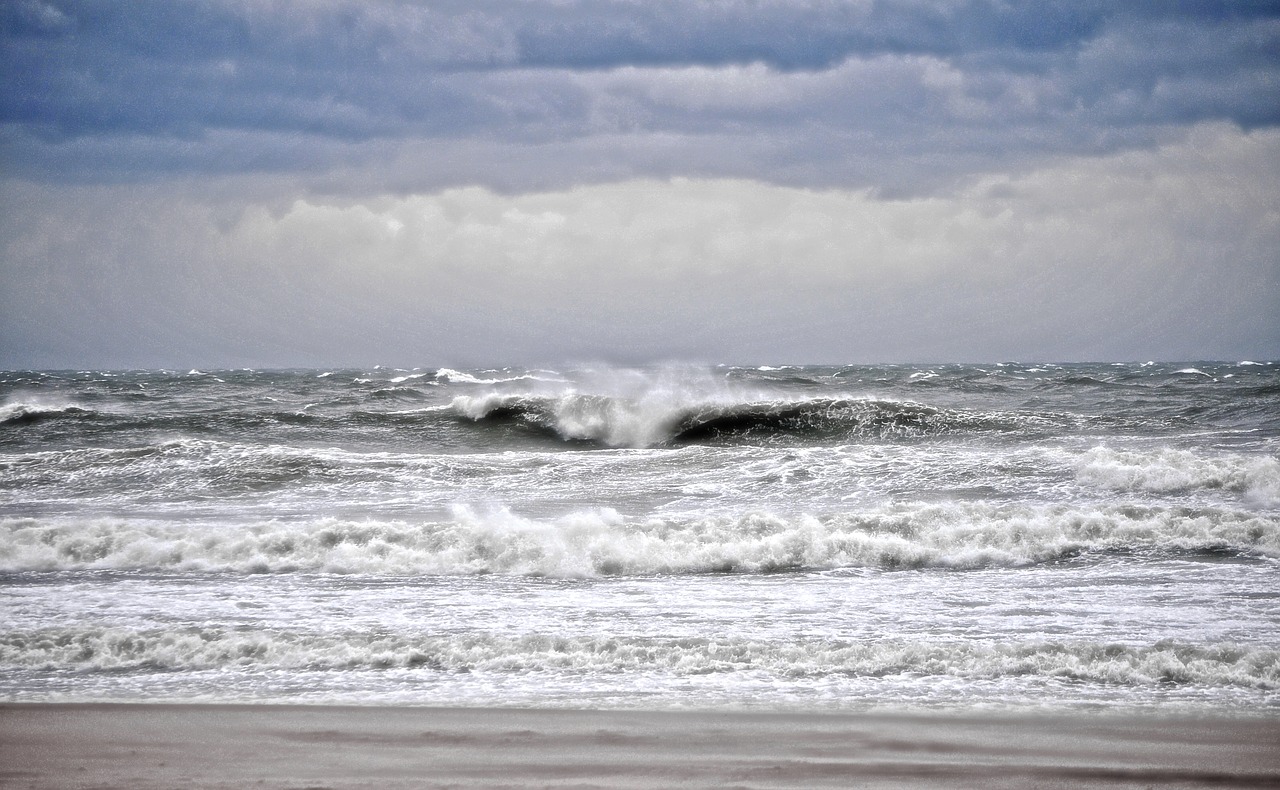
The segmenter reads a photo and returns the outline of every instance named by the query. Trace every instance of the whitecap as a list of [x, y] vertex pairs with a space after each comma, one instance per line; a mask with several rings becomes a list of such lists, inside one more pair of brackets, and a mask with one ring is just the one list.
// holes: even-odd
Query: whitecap
[[460, 384], [488, 385], [524, 381], [529, 381], [553, 383], [564, 383], [562, 378], [550, 378], [528, 374], [522, 374], [513, 376], [481, 377], [468, 373], [447, 368], [438, 369], [434, 376], [437, 382]]
[[1159, 494], [1187, 493], [1224, 490], [1238, 493], [1247, 501], [1269, 506], [1280, 505], [1280, 459], [1227, 453], [1213, 454], [1168, 448], [1148, 451], [1117, 450], [1098, 446], [1083, 454], [1076, 463], [1076, 475], [1079, 480], [1103, 488], [1122, 491], [1138, 491]]
[[145, 669], [179, 671], [236, 669], [321, 670], [392, 669], [491, 675], [543, 673], [605, 674], [631, 678], [657, 673], [694, 678], [712, 673], [739, 673], [781, 678], [867, 677], [961, 678], [986, 684], [1000, 678], [1068, 678], [1073, 681], [1163, 689], [1171, 683], [1211, 688], [1236, 687], [1266, 692], [1280, 687], [1280, 651], [1271, 647], [1224, 643], [1197, 644], [1163, 641], [1152, 644], [1120, 644], [1082, 640], [968, 641], [945, 644], [914, 639], [848, 640], [810, 635], [780, 642], [741, 635], [672, 636], [561, 634], [454, 634], [411, 630], [377, 634], [339, 629], [323, 633], [288, 630], [55, 625], [44, 628], [9, 632], [0, 637], [0, 668], [100, 672]]
[[12, 402], [0, 405], [0, 425], [31, 422], [47, 418], [69, 415], [87, 415], [93, 413], [88, 409], [71, 403], [59, 402], [49, 402], [38, 400]]
[[1091, 551], [1220, 551], [1225, 547], [1248, 554], [1280, 558], [1280, 522], [1244, 512], [1121, 507], [1077, 509], [1062, 507], [1000, 507], [985, 503], [910, 503], [818, 517], [761, 511], [713, 516], [629, 517], [609, 508], [579, 510], [548, 518], [532, 518], [502, 507], [455, 506], [444, 520], [275, 520], [236, 527], [113, 519], [63, 521], [29, 518], [0, 520], [0, 571], [49, 571], [95, 569], [158, 569], [241, 572], [307, 572], [452, 575], [498, 574], [566, 578], [675, 573], [756, 573], [789, 569], [1014, 567], [1053, 561]]

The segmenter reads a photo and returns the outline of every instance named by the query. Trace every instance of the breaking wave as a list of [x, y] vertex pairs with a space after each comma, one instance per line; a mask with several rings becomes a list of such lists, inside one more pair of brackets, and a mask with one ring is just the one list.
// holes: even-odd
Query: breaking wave
[[317, 520], [304, 522], [274, 521], [243, 527], [163, 522], [104, 520], [60, 523], [28, 518], [0, 521], [0, 570], [13, 572], [97, 569], [160, 569], [254, 573], [302, 572], [465, 575], [490, 573], [571, 578], [629, 575], [766, 572], [850, 568], [968, 568], [1029, 565], [1063, 560], [1092, 552], [1209, 554], [1280, 558], [1280, 521], [1239, 511], [1122, 507], [1075, 510], [1063, 506], [1037, 508], [953, 503], [889, 507], [882, 510], [822, 517], [759, 513], [721, 517], [628, 519], [609, 509], [581, 511], [552, 519], [531, 519], [503, 509], [484, 512], [458, 506], [450, 519], [438, 522]]
[[91, 410], [76, 405], [62, 404], [58, 405], [34, 402], [17, 402], [0, 405], [0, 426], [20, 425], [67, 417], [78, 418], [91, 416], [96, 413]]
[[1259, 504], [1272, 507], [1280, 505], [1280, 459], [1266, 456], [1248, 456], [1233, 454], [1207, 455], [1190, 451], [1169, 448], [1147, 451], [1126, 451], [1097, 447], [1084, 454], [1076, 465], [1077, 479], [1105, 488], [1121, 491], [1135, 491], [1163, 494], [1183, 493], [1206, 489], [1219, 489], [1243, 494], [1245, 498]]
[[1049, 419], [1027, 415], [990, 414], [937, 408], [913, 402], [854, 398], [816, 398], [796, 400], [722, 401], [679, 400], [652, 398], [632, 399], [603, 395], [573, 393], [553, 395], [489, 393], [477, 396], [459, 396], [452, 401], [453, 412], [474, 422], [492, 424], [509, 423], [567, 441], [589, 442], [614, 447], [647, 447], [669, 443], [685, 443], [748, 438], [769, 439], [779, 437], [853, 439], [908, 439], [956, 433], [1025, 430]]
[[[469, 373], [448, 368], [441, 368], [436, 371], [434, 377], [437, 382], [441, 382], [457, 384], [483, 384], [488, 385], [524, 381], [551, 382], [560, 383], [565, 380], [553, 371], [538, 371], [505, 376], [479, 376]], [[545, 375], [536, 375], [540, 372]]]
[[1280, 689], [1280, 650], [1233, 644], [1192, 645], [1174, 642], [1138, 645], [1056, 642], [986, 644], [978, 642], [850, 641], [807, 638], [780, 642], [740, 638], [678, 638], [526, 635], [522, 636], [336, 633], [318, 634], [193, 627], [169, 630], [75, 627], [0, 634], [0, 668], [89, 672], [210, 670], [230, 667], [247, 668], [330, 670], [405, 668], [448, 673], [513, 673], [550, 672], [635, 674], [654, 671], [684, 676], [718, 673], [761, 672], [785, 678], [939, 676], [980, 680], [1032, 676], [1131, 686], [1171, 685], [1230, 686], [1262, 690]]

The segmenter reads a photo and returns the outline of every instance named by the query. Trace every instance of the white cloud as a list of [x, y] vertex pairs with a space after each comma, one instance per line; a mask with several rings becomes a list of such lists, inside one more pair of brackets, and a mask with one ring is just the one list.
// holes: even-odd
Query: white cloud
[[[868, 191], [808, 190], [733, 179], [626, 180], [558, 191], [505, 195], [476, 187], [416, 195], [340, 201], [315, 198], [223, 208], [197, 194], [114, 188], [44, 190], [6, 222], [2, 364], [83, 364], [105, 350], [120, 364], [194, 363], [202, 352], [221, 364], [504, 362], [583, 356], [635, 359], [697, 356], [742, 361], [1277, 356], [1280, 337], [1280, 134], [1213, 125], [1198, 127], [1175, 146], [1096, 159], [1067, 159], [1020, 176], [992, 175], [952, 193], [906, 200], [881, 200]], [[5, 202], [17, 206], [16, 186]]]

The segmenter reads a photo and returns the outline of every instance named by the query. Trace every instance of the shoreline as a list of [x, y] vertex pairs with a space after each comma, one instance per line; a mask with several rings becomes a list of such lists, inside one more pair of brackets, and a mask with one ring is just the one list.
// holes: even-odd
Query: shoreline
[[599, 710], [133, 702], [127, 703], [0, 703], [0, 786], [17, 788], [308, 787], [724, 787], [911, 787], [926, 783], [954, 787], [1148, 787], [1167, 786], [1280, 787], [1280, 716], [1248, 715], [1083, 712], [775, 712], [732, 710]]

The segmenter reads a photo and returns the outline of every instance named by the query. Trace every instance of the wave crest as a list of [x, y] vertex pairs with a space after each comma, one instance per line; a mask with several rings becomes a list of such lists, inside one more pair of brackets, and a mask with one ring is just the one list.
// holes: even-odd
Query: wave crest
[[532, 519], [501, 509], [483, 512], [457, 506], [451, 519], [431, 522], [322, 520], [303, 522], [273, 521], [240, 528], [202, 524], [103, 521], [51, 523], [26, 518], [0, 522], [0, 569], [13, 572], [94, 569], [166, 569], [252, 573], [307, 572], [464, 575], [489, 573], [570, 578], [673, 573], [744, 573], [851, 568], [967, 568], [1026, 565], [1061, 560], [1092, 552], [1210, 553], [1280, 558], [1280, 522], [1237, 511], [1118, 507], [1084, 511], [1065, 508], [1000, 507], [978, 503], [887, 507], [883, 510], [827, 516], [787, 516], [763, 512], [721, 517], [628, 519], [610, 509], [581, 511], [550, 519]]
[[79, 406], [67, 404], [51, 404], [35, 402], [15, 402], [0, 405], [0, 426], [25, 425], [59, 418], [92, 416], [94, 411]]
[[1225, 454], [1209, 456], [1191, 451], [1166, 448], [1150, 451], [1126, 451], [1097, 447], [1086, 453], [1076, 465], [1077, 479], [1105, 488], [1122, 491], [1137, 491], [1158, 494], [1186, 493], [1204, 489], [1218, 489], [1236, 492], [1261, 505], [1272, 507], [1280, 505], [1280, 458]]
[[185, 671], [248, 667], [320, 670], [349, 669], [409, 669], [454, 673], [525, 673], [532, 672], [617, 673], [660, 672], [683, 676], [738, 672], [764, 673], [786, 678], [944, 676], [981, 680], [1030, 676], [1133, 686], [1195, 685], [1216, 687], [1229, 686], [1266, 690], [1280, 688], [1280, 650], [1233, 644], [1192, 645], [1170, 642], [1142, 645], [1054, 642], [1000, 644], [899, 641], [857, 642], [809, 638], [783, 642], [730, 637], [716, 638], [593, 637], [528, 634], [523, 636], [402, 634], [371, 636], [366, 633], [315, 634], [202, 628], [146, 629], [78, 627], [7, 633], [0, 637], [0, 668], [116, 672], [124, 670]]
[[475, 396], [458, 396], [450, 406], [457, 415], [478, 423], [498, 424], [507, 423], [566, 441], [587, 442], [613, 447], [650, 447], [661, 444], [750, 439], [768, 440], [783, 437], [824, 437], [840, 439], [910, 439], [962, 432], [1024, 429], [1034, 418], [1026, 416], [994, 415], [937, 408], [913, 402], [856, 398], [813, 398], [797, 400], [762, 399], [758, 400], [684, 401], [653, 398], [631, 399], [605, 395], [574, 393], [552, 395], [491, 393]]

